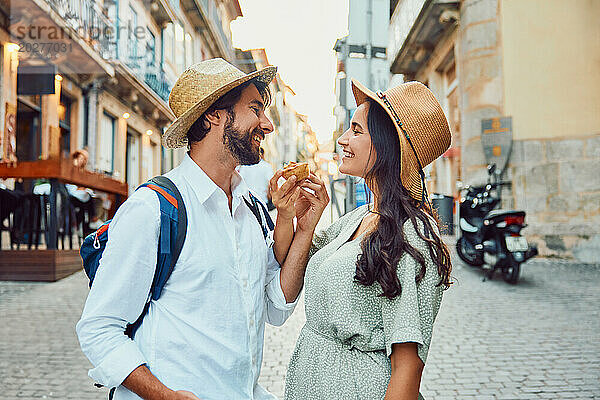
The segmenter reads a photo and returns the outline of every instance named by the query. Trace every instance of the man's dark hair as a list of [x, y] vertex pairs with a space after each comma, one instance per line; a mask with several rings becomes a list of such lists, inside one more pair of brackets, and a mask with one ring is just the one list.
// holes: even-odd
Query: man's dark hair
[[206, 117], [207, 115], [216, 110], [222, 109], [227, 111], [227, 113], [231, 121], [234, 119], [233, 106], [239, 101], [242, 91], [250, 85], [252, 84], [256, 87], [260, 94], [266, 107], [271, 103], [271, 93], [268, 84], [255, 78], [234, 88], [219, 98], [192, 124], [187, 133], [188, 146], [194, 142], [199, 142], [204, 139], [204, 138], [210, 129], [210, 124]]

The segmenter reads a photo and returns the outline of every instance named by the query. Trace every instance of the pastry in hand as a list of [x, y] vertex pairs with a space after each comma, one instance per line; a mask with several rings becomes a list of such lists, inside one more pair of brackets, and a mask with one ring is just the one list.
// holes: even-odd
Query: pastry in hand
[[292, 175], [296, 175], [298, 181], [308, 178], [310, 172], [308, 163], [304, 162], [301, 163], [289, 162], [284, 168], [282, 176], [286, 179], [289, 179]]

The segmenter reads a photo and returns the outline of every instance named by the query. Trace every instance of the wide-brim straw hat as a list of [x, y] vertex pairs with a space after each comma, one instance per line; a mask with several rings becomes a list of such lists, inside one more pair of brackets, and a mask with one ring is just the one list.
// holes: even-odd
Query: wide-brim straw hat
[[443, 154], [451, 146], [451, 134], [448, 122], [444, 113], [434, 94], [424, 85], [419, 82], [408, 82], [382, 92], [375, 93], [357, 81], [352, 79], [352, 89], [358, 107], [369, 99], [379, 104], [385, 110], [392, 120], [398, 134], [401, 154], [400, 178], [403, 185], [414, 199], [424, 202], [426, 194], [422, 169]]
[[215, 58], [195, 64], [186, 69], [177, 80], [170, 93], [169, 100], [169, 105], [177, 118], [167, 129], [162, 137], [162, 144], [168, 148], [178, 148], [188, 146], [187, 133], [192, 124], [219, 98], [236, 87], [252, 79], [256, 79], [268, 85], [276, 75], [277, 68], [273, 66], [268, 66], [260, 70], [247, 74], [221, 58]]

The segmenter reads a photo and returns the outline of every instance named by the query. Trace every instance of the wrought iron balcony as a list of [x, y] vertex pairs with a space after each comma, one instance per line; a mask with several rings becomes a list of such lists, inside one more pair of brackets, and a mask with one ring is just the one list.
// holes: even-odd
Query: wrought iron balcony
[[[167, 78], [165, 73], [157, 63], [157, 54], [150, 51], [146, 48], [146, 44], [144, 40], [138, 40], [134, 37], [125, 38], [124, 36], [118, 39], [118, 46], [115, 46], [115, 50], [111, 55], [111, 60], [119, 61], [127, 67], [128, 71], [140, 81], [146, 84], [162, 99], [167, 103], [169, 94], [172, 84]], [[117, 19], [114, 25], [118, 26], [123, 24], [123, 20]]]
[[110, 59], [114, 53], [115, 47], [115, 37], [116, 33], [114, 25], [104, 12], [99, 3], [92, 0], [46, 0], [53, 10], [65, 21], [67, 25], [74, 29], [81, 38], [105, 59]]
[[147, 85], [155, 92], [166, 102], [168, 102], [169, 92], [170, 94], [171, 85], [169, 81], [167, 80], [164, 72], [160, 70], [156, 69], [148, 69], [144, 75], [144, 80]]

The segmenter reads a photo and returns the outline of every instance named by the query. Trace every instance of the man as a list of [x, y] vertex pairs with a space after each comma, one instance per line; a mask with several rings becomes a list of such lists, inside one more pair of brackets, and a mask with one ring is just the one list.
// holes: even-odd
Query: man
[[[257, 384], [261, 363], [265, 321], [280, 326], [293, 311], [303, 280], [307, 254], [316, 224], [328, 200], [324, 184], [312, 175], [311, 181], [301, 184], [315, 191], [314, 196], [304, 190], [301, 199], [299, 186], [291, 179], [279, 187], [272, 185], [274, 202], [287, 216], [282, 229], [278, 218], [275, 236], [280, 228], [280, 245], [289, 250], [281, 267], [265, 241], [260, 226], [244, 200], [248, 198], [248, 188], [235, 169], [237, 165], [258, 163], [260, 143], [274, 128], [264, 112], [269, 96], [268, 85], [275, 75], [276, 67], [271, 67], [246, 75], [222, 59], [213, 59], [196, 64], [184, 72], [172, 89], [169, 103], [177, 118], [164, 134], [163, 145], [172, 148], [188, 146], [189, 152], [178, 167], [166, 174], [177, 186], [184, 200], [188, 216], [187, 236], [180, 257], [158, 300], [152, 300], [148, 311], [133, 340], [123, 334], [126, 325], [138, 319], [147, 299], [155, 267], [160, 218], [159, 201], [155, 193], [146, 188], [139, 189], [120, 207], [109, 229], [109, 239], [77, 329], [82, 349], [94, 366], [88, 375], [104, 386], [117, 387], [114, 399], [274, 399], [272, 395]], [[293, 211], [295, 202], [297, 209], [297, 231], [291, 231], [290, 206]], [[279, 170], [273, 178], [273, 183], [282, 175]]]
[[264, 158], [264, 148], [260, 147], [260, 161], [254, 165], [243, 165], [239, 167], [239, 173], [247, 184], [252, 192], [266, 205], [270, 199], [269, 186], [269, 182], [273, 174], [272, 166]]
[[[92, 197], [94, 193], [91, 189], [74, 185], [67, 184], [66, 186], [70, 196], [70, 201], [76, 209], [76, 218], [78, 227], [81, 223], [83, 238], [91, 232], [99, 228], [104, 222], [98, 218], [96, 211], [96, 203], [103, 203], [102, 199], [96, 196]], [[71, 155], [72, 164], [75, 168], [83, 170], [86, 168], [89, 158], [89, 154], [86, 147], [75, 151]], [[88, 218], [87, 225], [85, 221], [86, 213]]]

